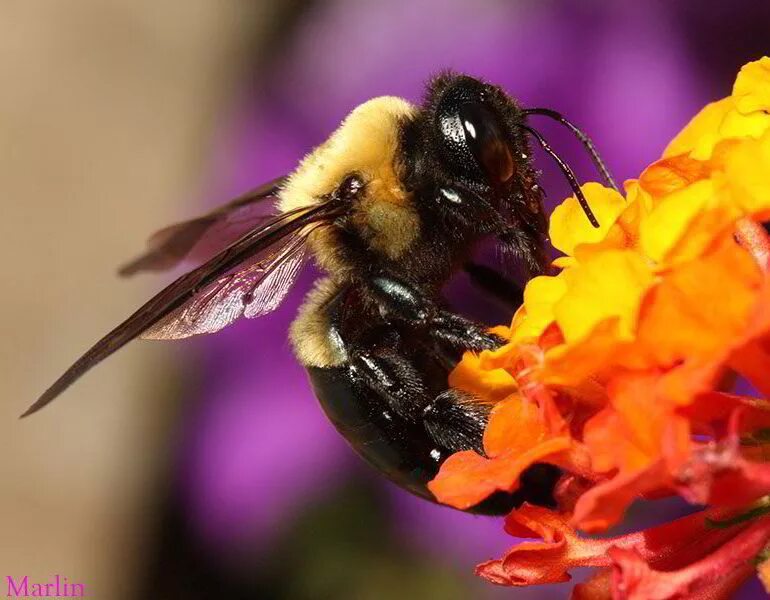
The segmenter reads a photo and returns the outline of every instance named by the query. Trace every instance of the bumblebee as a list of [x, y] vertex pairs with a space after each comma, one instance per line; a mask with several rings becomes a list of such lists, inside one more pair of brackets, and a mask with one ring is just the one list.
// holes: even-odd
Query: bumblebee
[[[546, 269], [546, 218], [528, 136], [532, 136], [559, 164], [593, 226], [598, 225], [571, 170], [527, 121], [532, 114], [553, 118], [572, 130], [583, 142], [608, 183], [615, 185], [588, 138], [562, 115], [548, 109], [524, 109], [500, 88], [465, 75], [445, 73], [429, 82], [423, 103], [419, 107], [397, 97], [377, 97], [353, 109], [329, 139], [306, 156], [293, 173], [260, 187], [203, 216], [163, 229], [152, 237], [147, 252], [121, 269], [121, 275], [171, 268], [186, 260], [200, 265], [174, 281], [88, 350], [29, 408], [24, 417], [44, 407], [93, 366], [135, 338], [176, 339], [217, 331], [242, 316], [253, 318], [269, 313], [282, 302], [309, 253], [325, 275], [308, 295], [289, 331], [290, 342], [326, 415], [359, 455], [398, 485], [428, 500], [434, 500], [426, 486], [448, 454], [469, 448], [483, 454], [482, 435], [492, 406], [465, 392], [447, 387], [447, 376], [463, 352], [496, 348], [504, 342], [481, 325], [449, 310], [441, 290], [454, 273], [465, 268], [483, 289], [511, 298], [510, 285], [502, 275], [471, 263], [473, 248], [484, 238], [519, 256], [530, 277]], [[481, 513], [502, 513], [524, 501], [549, 505], [560, 473], [551, 465], [536, 465], [524, 474], [518, 491], [498, 494], [469, 510]], [[265, 217], [264, 204], [272, 199], [278, 214]]]

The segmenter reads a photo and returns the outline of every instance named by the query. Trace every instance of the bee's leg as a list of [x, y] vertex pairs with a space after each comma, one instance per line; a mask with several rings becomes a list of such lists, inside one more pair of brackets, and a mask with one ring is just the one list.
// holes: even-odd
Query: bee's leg
[[431, 394], [428, 390], [421, 375], [408, 358], [399, 354], [396, 349], [381, 347], [367, 350], [352, 350], [350, 358], [350, 368], [353, 378], [366, 386], [386, 401], [390, 409], [400, 417], [414, 423], [419, 423], [425, 407], [431, 400]]
[[[455, 389], [448, 389], [436, 395], [407, 355], [401, 353], [399, 341], [394, 337], [389, 344], [366, 348], [349, 346], [349, 367], [352, 379], [373, 392], [378, 401], [372, 405], [378, 417], [388, 421], [404, 419], [398, 429], [403, 434], [406, 422], [424, 431], [427, 448], [434, 444], [429, 456], [439, 463], [452, 453], [465, 450], [474, 450], [484, 456], [483, 436], [492, 406], [465, 392]], [[498, 493], [472, 509], [476, 513], [502, 514], [525, 501], [544, 506], [554, 506], [553, 489], [561, 474], [559, 468], [546, 464], [534, 464], [521, 475], [519, 490], [513, 494]], [[415, 428], [412, 442], [416, 443], [422, 437]], [[392, 430], [389, 435], [395, 441], [399, 436]]]
[[492, 405], [481, 402], [471, 394], [455, 389], [448, 389], [440, 394], [424, 408], [422, 416], [425, 428], [434, 441], [453, 452], [472, 449], [483, 455], [482, 439]]
[[399, 417], [417, 425], [420, 421], [422, 410], [432, 399], [433, 392], [429, 391], [421, 374], [401, 348], [400, 335], [395, 329], [376, 320], [364, 320], [354, 311], [350, 314], [346, 309], [346, 301], [351, 288], [341, 289], [330, 301], [326, 310], [329, 317], [330, 333], [346, 357], [349, 378], [358, 385], [362, 385], [384, 401], [383, 411], [387, 412], [388, 408]]
[[462, 351], [467, 350], [479, 351], [498, 348], [505, 343], [504, 339], [488, 331], [488, 327], [451, 312], [445, 311], [439, 311], [432, 319], [427, 330], [432, 339], [445, 344], [454, 349]]
[[399, 354], [397, 348], [378, 348], [352, 353], [350, 367], [354, 377], [386, 401], [390, 409], [400, 417], [417, 424], [421, 423], [429, 437], [439, 446], [451, 452], [473, 449], [483, 454], [482, 437], [488, 418], [491, 405], [479, 401], [470, 394], [454, 389], [449, 389], [436, 396], [429, 391], [421, 374], [407, 357]]
[[424, 331], [434, 339], [439, 340], [454, 348], [462, 350], [480, 350], [497, 348], [504, 342], [501, 338], [488, 332], [486, 326], [440, 308], [432, 301], [413, 287], [399, 279], [384, 275], [380, 275], [370, 279], [367, 283], [368, 291], [384, 318], [405, 323]]
[[[438, 444], [454, 452], [470, 449], [474, 450], [483, 456], [483, 432], [488, 421], [491, 405], [482, 403], [468, 393], [454, 389], [450, 389], [438, 395], [424, 410], [424, 425], [432, 439]], [[490, 498], [492, 505], [501, 500], [511, 508], [525, 502], [550, 507], [555, 507], [554, 489], [563, 472], [558, 467], [544, 463], [536, 463], [527, 468], [520, 476], [520, 484], [518, 490], [512, 495], [494, 500]]]

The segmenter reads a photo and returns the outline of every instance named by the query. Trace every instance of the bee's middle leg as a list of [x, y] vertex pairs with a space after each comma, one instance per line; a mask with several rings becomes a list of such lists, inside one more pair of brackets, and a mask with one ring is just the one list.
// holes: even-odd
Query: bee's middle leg
[[[338, 337], [346, 347], [351, 378], [364, 385], [382, 399], [387, 408], [403, 419], [422, 426], [428, 436], [439, 446], [451, 452], [468, 449], [482, 451], [482, 439], [491, 406], [459, 390], [447, 389], [447, 377], [453, 361], [462, 351], [498, 348], [505, 341], [487, 331], [486, 326], [440, 308], [416, 289], [399, 279], [382, 275], [369, 280], [365, 287], [384, 320], [381, 325], [363, 323], [357, 318], [345, 319], [344, 294], [330, 310], [333, 323], [337, 324]], [[433, 362], [443, 363], [444, 368], [428, 369], [427, 354], [432, 355]]]
[[482, 439], [491, 406], [462, 391], [448, 388], [438, 394], [436, 390], [446, 386], [446, 381], [426, 381], [426, 375], [415, 366], [409, 353], [404, 352], [396, 345], [356, 350], [351, 353], [350, 369], [353, 377], [383, 399], [388, 408], [405, 420], [422, 425], [428, 437], [440, 447], [452, 452], [469, 449], [482, 452]]

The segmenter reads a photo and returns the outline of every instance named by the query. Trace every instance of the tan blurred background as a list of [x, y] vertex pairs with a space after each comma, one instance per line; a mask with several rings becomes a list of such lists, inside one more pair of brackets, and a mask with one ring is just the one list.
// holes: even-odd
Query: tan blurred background
[[130, 347], [87, 377], [68, 395], [35, 417], [19, 422], [16, 417], [81, 351], [125, 316], [158, 285], [158, 280], [115, 281], [114, 267], [137, 251], [151, 229], [190, 211], [205, 171], [218, 118], [232, 101], [261, 27], [272, 18], [267, 3], [252, 0], [161, 2], [150, 0], [6, 0], [0, 4], [0, 238], [3, 261], [3, 293], [0, 302], [0, 398], [0, 540], [0, 571], [4, 596], [6, 575], [44, 582], [57, 572], [85, 585], [91, 598], [120, 598], [129, 595], [135, 558], [146, 533], [134, 527], [149, 501], [149, 489], [161, 474], [163, 465], [146, 463], [168, 433], [174, 407], [151, 402], [139, 382], [167, 377], [168, 350], [148, 344]]

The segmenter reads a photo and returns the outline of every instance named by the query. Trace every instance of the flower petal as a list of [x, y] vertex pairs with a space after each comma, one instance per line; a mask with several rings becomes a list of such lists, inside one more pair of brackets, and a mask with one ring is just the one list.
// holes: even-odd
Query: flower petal
[[521, 453], [507, 453], [492, 459], [485, 458], [473, 451], [464, 451], [453, 454], [442, 464], [439, 473], [427, 486], [439, 502], [463, 510], [470, 508], [497, 491], [513, 492], [518, 488], [520, 475], [530, 466], [569, 449], [571, 441], [566, 436], [547, 440]]
[[758, 60], [748, 63], [741, 68], [733, 88], [733, 95], [735, 99], [736, 107], [741, 113], [746, 114], [756, 111], [770, 111], [770, 57], [764, 57]]
[[542, 538], [543, 542], [523, 542], [514, 547], [501, 559], [489, 561], [478, 566], [475, 573], [496, 583], [515, 586], [564, 582], [570, 579], [569, 570], [578, 566], [608, 566], [610, 562], [606, 553], [612, 541], [579, 538], [566, 519], [557, 513], [544, 508], [526, 504], [513, 512], [506, 518], [506, 530], [512, 535], [520, 537], [529, 537], [536, 536]]
[[629, 250], [611, 250], [590, 257], [573, 268], [562, 273], [567, 285], [567, 290], [553, 308], [556, 320], [568, 343], [583, 339], [599, 323], [610, 318], [618, 318], [618, 335], [622, 338], [630, 337], [636, 325], [636, 319], [643, 295], [654, 282], [653, 274], [639, 255]]
[[753, 523], [709, 555], [678, 570], [655, 570], [637, 549], [614, 547], [607, 551], [614, 564], [613, 586], [615, 598], [622, 600], [668, 600], [704, 597], [712, 599], [729, 599], [740, 585], [752, 572], [751, 560], [764, 548], [770, 538], [770, 518], [765, 517]]
[[570, 596], [570, 600], [612, 600], [612, 569], [605, 568], [596, 571], [589, 579], [582, 583], [575, 585]]
[[[684, 362], [704, 362], [723, 357], [726, 343], [739, 337], [747, 329], [762, 285], [762, 274], [750, 256], [736, 244], [731, 236], [724, 239], [714, 250], [670, 273], [646, 297], [640, 314], [638, 338], [653, 365], [669, 368]], [[721, 290], [730, 291], [726, 297]]]
[[649, 215], [640, 225], [640, 245], [643, 252], [658, 264], [668, 264], [690, 260], [700, 255], [739, 215], [737, 208], [718, 203], [713, 182], [707, 178], [675, 191], [662, 198]]
[[715, 147], [721, 140], [733, 138], [758, 138], [770, 128], [770, 80], [768, 73], [770, 59], [763, 57], [762, 59], [749, 63], [742, 68], [734, 84], [732, 96], [708, 105], [690, 121], [668, 146], [663, 154], [664, 158], [686, 153], [695, 159], [705, 160], [710, 158]]
[[536, 277], [529, 281], [525, 287], [523, 309], [517, 312], [512, 323], [512, 341], [516, 343], [537, 339], [555, 319], [554, 312], [554, 306], [562, 297], [568, 288], [562, 272], [555, 276], [542, 276]]
[[667, 146], [663, 153], [663, 158], [684, 154], [688, 154], [694, 158], [702, 160], [709, 158], [714, 147], [722, 138], [720, 131], [727, 115], [734, 107], [734, 99], [726, 98], [706, 105]]
[[720, 170], [718, 182], [720, 186], [720, 193], [724, 196], [724, 200], [744, 215], [759, 221], [764, 221], [770, 219], [770, 155], [770, 124], [767, 131], [756, 140], [743, 140], [739, 143], [725, 144], [724, 150], [720, 155], [718, 166]]
[[568, 198], [554, 209], [550, 219], [549, 234], [553, 247], [570, 256], [574, 256], [576, 245], [599, 242], [604, 238], [626, 205], [624, 198], [617, 192], [598, 183], [590, 182], [580, 187], [600, 225], [597, 229], [591, 225], [575, 196]]
[[644, 469], [616, 476], [609, 480], [595, 486], [582, 495], [575, 506], [572, 520], [575, 526], [586, 532], [592, 532], [603, 531], [619, 522], [630, 504], [644, 495], [658, 489], [668, 481], [668, 474], [662, 459]]
[[[543, 541], [521, 542], [509, 550], [503, 558], [483, 563], [477, 567], [476, 573], [498, 584], [516, 586], [564, 582], [570, 579], [570, 570], [579, 567], [607, 567], [613, 563], [611, 553], [618, 549], [631, 551], [646, 565], [659, 569], [672, 571], [686, 569], [693, 563], [698, 565], [712, 554], [750, 527], [744, 524], [724, 529], [709, 527], [709, 520], [715, 513], [699, 512], [647, 530], [610, 538], [596, 539], [580, 537], [569, 523], [568, 517], [545, 508], [525, 504], [506, 517], [506, 532], [517, 537], [537, 537]], [[706, 570], [699, 566], [698, 574]]]
[[675, 484], [680, 495], [692, 503], [707, 504], [714, 506], [739, 507], [744, 506], [770, 493], [770, 463], [748, 462], [741, 454], [737, 423], [740, 412], [736, 412], [731, 420], [730, 432], [724, 440], [706, 445], [694, 452], [687, 462], [682, 464], [675, 475]]
[[475, 353], [467, 352], [450, 374], [448, 382], [451, 387], [466, 391], [486, 401], [498, 402], [518, 391], [518, 384], [510, 372], [502, 368], [484, 368], [483, 363], [484, 359]]

